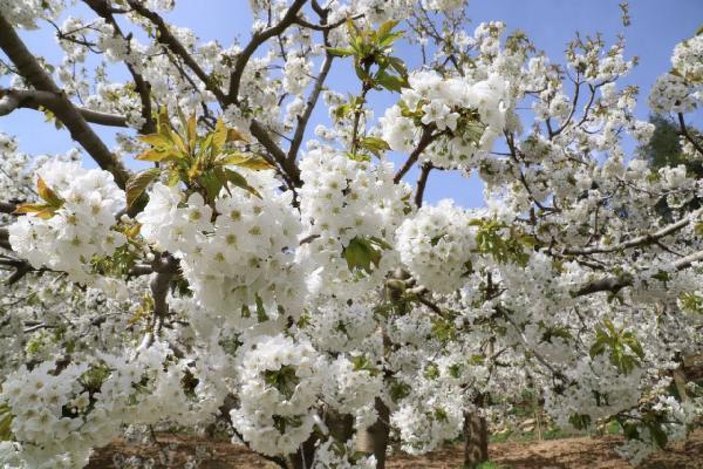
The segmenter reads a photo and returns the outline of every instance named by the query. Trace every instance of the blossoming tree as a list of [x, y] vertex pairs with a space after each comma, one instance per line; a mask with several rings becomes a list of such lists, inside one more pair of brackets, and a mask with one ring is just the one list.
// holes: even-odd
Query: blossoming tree
[[[388, 442], [396, 439], [408, 453], [423, 453], [464, 434], [467, 467], [486, 459], [486, 422], [503, 418], [506, 402], [528, 387], [539, 391], [548, 414], [560, 425], [584, 429], [615, 420], [629, 439], [623, 451], [636, 461], [672, 437], [682, 437], [701, 406], [698, 392], [679, 371], [685, 357], [701, 352], [703, 327], [701, 183], [682, 166], [651, 169], [647, 161], [624, 154], [624, 140], [647, 141], [654, 127], [632, 115], [638, 90], [618, 83], [636, 63], [625, 58], [624, 44], [578, 38], [568, 45], [565, 67], [553, 63], [520, 32], [508, 33], [502, 22], [482, 23], [470, 34], [463, 0], [249, 0], [256, 19], [249, 40], [227, 45], [199, 42], [194, 33], [164, 20], [172, 0], [0, 0], [0, 47], [8, 86], [0, 90], [0, 116], [25, 107], [44, 113], [77, 142], [76, 152], [37, 157], [21, 153], [14, 138], [2, 134], [0, 264], [8, 270], [0, 307], [3, 340], [0, 460], [5, 467], [84, 467], [92, 449], [104, 445], [128, 428], [157, 424], [204, 428], [220, 418], [237, 441], [284, 467], [384, 467]], [[703, 140], [685, 118], [701, 102], [703, 86], [702, 34], [676, 45], [671, 68], [658, 79], [648, 99], [653, 110], [676, 117], [686, 160], [703, 159]], [[423, 202], [426, 183], [449, 170], [482, 178], [486, 208], [466, 209], [447, 199], [433, 206]], [[64, 57], [53, 65], [27, 48], [17, 30], [53, 27]], [[347, 95], [327, 78], [334, 66], [354, 71], [357, 86]], [[398, 51], [402, 41], [423, 57], [411, 71]], [[94, 129], [100, 126], [123, 128], [115, 142], [103, 142]], [[383, 93], [395, 102], [375, 118], [370, 106]], [[314, 110], [327, 108], [328, 123], [310, 129]], [[420, 170], [416, 183], [405, 177], [414, 166]], [[88, 157], [100, 168], [85, 168]]]

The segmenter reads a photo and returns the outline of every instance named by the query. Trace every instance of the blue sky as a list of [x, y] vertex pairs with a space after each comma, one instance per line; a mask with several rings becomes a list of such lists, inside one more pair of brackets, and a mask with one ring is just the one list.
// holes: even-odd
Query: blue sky
[[[649, 89], [656, 78], [670, 67], [670, 55], [675, 44], [695, 33], [703, 20], [703, 0], [632, 0], [630, 7], [632, 25], [628, 28], [622, 28], [618, 0], [469, 0], [470, 31], [483, 21], [500, 20], [506, 23], [509, 30], [520, 29], [527, 33], [538, 48], [545, 51], [554, 62], [562, 62], [566, 45], [578, 30], [583, 35], [601, 32], [607, 44], [613, 43], [618, 33], [625, 34], [627, 57], [638, 56], [641, 64], [620, 84], [635, 84], [641, 88], [641, 98], [636, 112], [642, 119], [647, 117], [646, 97]], [[173, 24], [191, 27], [202, 41], [216, 40], [227, 46], [236, 38], [247, 41], [251, 17], [248, 0], [178, 0], [176, 9], [167, 16]], [[0, 131], [18, 136], [22, 150], [31, 154], [52, 153], [63, 153], [73, 146], [67, 131], [56, 131], [37, 111], [21, 110], [0, 119]], [[481, 184], [474, 178], [468, 181], [462, 175], [445, 173], [434, 175], [428, 184], [427, 197], [431, 202], [450, 196], [463, 206], [482, 206]], [[33, 52], [57, 62], [60, 51], [54, 43], [51, 27], [36, 31], [25, 31], [22, 35]], [[332, 86], [336, 89], [351, 85], [345, 73], [331, 74]], [[689, 117], [690, 125], [703, 129], [703, 115], [699, 112]], [[371, 95], [370, 99], [375, 106], [390, 104], [389, 98]], [[311, 128], [325, 119], [324, 109], [315, 115]], [[109, 143], [112, 132], [104, 129], [98, 129]], [[7, 86], [7, 79], [0, 79], [0, 86]], [[412, 172], [407, 178], [413, 182], [416, 176]], [[403, 50], [401, 55], [406, 56], [413, 51]]]

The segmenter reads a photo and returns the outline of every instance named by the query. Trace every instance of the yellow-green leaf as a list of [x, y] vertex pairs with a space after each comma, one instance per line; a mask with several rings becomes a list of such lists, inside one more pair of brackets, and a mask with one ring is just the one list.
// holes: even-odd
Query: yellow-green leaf
[[233, 170], [226, 168], [224, 173], [227, 181], [235, 186], [246, 190], [254, 195], [259, 198], [262, 198], [258, 191], [247, 182], [246, 178], [239, 173]]
[[126, 190], [127, 206], [131, 207], [134, 203], [144, 192], [149, 184], [159, 176], [161, 171], [159, 168], [152, 168], [141, 172], [131, 177], [126, 184]]
[[255, 155], [249, 155], [239, 152], [234, 151], [232, 152], [224, 153], [217, 158], [217, 164], [224, 165], [233, 165], [243, 167], [254, 170], [262, 170], [273, 169], [274, 167], [262, 157]]
[[212, 147], [215, 154], [219, 153], [227, 141], [228, 130], [224, 123], [223, 119], [221, 117], [217, 120], [215, 129], [212, 133]]
[[151, 134], [138, 136], [137, 139], [154, 147], [165, 148], [172, 147], [174, 143], [170, 137], [170, 134], [166, 136], [159, 133], [157, 134]]
[[161, 162], [165, 160], [178, 158], [179, 154], [171, 149], [152, 148], [141, 153], [134, 158], [141, 161]]
[[32, 214], [39, 218], [45, 219], [49, 219], [53, 217], [56, 211], [60, 207], [54, 207], [50, 205], [46, 204], [33, 204], [30, 203], [26, 204], [22, 204], [17, 207], [13, 213], [16, 214]]
[[60, 208], [63, 204], [63, 199], [56, 194], [45, 182], [41, 176], [38, 176], [37, 181], [37, 188], [39, 196], [50, 206], [56, 208]]

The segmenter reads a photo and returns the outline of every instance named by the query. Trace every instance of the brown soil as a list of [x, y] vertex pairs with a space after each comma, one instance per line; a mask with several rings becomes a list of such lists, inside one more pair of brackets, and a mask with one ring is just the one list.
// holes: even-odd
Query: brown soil
[[[225, 441], [212, 441], [198, 437], [162, 434], [158, 436], [159, 445], [136, 445], [118, 441], [95, 452], [88, 469], [122, 468], [126, 459], [132, 457], [135, 464], [128, 467], [145, 466], [150, 459], [154, 468], [193, 468], [187, 461], [192, 461], [196, 453], [206, 456], [198, 458], [202, 461], [198, 467], [203, 469], [248, 468], [274, 468], [278, 466], [252, 453], [245, 448]], [[633, 467], [615, 453], [614, 448], [622, 441], [621, 437], [608, 436], [593, 438], [585, 437], [523, 443], [497, 443], [490, 446], [491, 461], [508, 468], [553, 469], [559, 468], [622, 469]], [[691, 434], [688, 440], [672, 445], [665, 450], [651, 455], [641, 467], [649, 469], [703, 469], [703, 429], [698, 429]], [[460, 447], [450, 447], [418, 458], [398, 453], [391, 457], [388, 467], [394, 469], [454, 469], [462, 467], [462, 451]]]

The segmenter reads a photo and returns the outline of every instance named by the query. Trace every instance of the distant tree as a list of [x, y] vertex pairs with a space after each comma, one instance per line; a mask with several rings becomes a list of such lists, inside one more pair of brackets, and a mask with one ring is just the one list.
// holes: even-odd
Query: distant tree
[[[668, 117], [660, 114], [654, 114], [649, 116], [649, 122], [655, 126], [654, 132], [649, 142], [639, 146], [637, 152], [651, 163], [652, 167], [658, 169], [667, 166], [677, 166], [682, 164], [687, 168], [687, 173], [695, 174], [698, 179], [703, 175], [703, 165], [700, 161], [692, 160], [685, 155], [680, 142], [681, 130], [678, 124]], [[698, 130], [692, 129], [690, 131], [695, 135], [699, 134]]]

